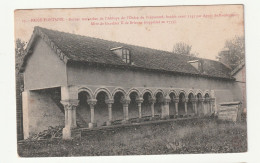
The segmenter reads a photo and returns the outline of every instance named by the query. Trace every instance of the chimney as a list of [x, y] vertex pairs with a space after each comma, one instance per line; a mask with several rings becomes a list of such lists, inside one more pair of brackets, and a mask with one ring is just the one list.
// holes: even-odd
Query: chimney
[[228, 48], [223, 48], [219, 54], [219, 58], [218, 58], [220, 62], [227, 64], [228, 64], [228, 59], [229, 57], [228, 56], [230, 52]]
[[188, 61], [188, 63], [189, 63], [197, 70], [201, 73], [203, 73], [204, 72], [203, 67], [203, 61], [201, 60], [191, 60], [193, 61]]

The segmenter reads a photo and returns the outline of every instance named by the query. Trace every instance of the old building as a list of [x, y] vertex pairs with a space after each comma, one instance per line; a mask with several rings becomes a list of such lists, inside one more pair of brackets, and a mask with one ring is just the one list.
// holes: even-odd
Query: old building
[[242, 103], [242, 107], [244, 112], [246, 112], [246, 108], [247, 104], [246, 99], [246, 73], [245, 62], [243, 59], [238, 66], [233, 70], [232, 70], [231, 74], [235, 79], [235, 81], [237, 88], [233, 90], [233, 94], [235, 94], [237, 95], [234, 100], [243, 102]]
[[72, 137], [72, 131], [76, 128], [93, 128], [101, 126], [135, 122], [146, 120], [187, 117], [194, 116], [205, 116], [210, 115], [217, 110], [218, 104], [222, 102], [231, 101], [239, 97], [232, 91], [238, 89], [234, 79], [231, 75], [231, 70], [220, 62], [211, 60], [179, 55], [164, 51], [83, 36], [66, 33], [47, 29], [36, 26], [27, 47], [27, 53], [22, 66], [20, 72], [24, 74], [24, 92], [22, 93], [23, 107], [23, 122], [24, 138], [28, 138], [31, 135], [45, 129], [49, 126], [64, 125], [63, 138], [68, 139]]

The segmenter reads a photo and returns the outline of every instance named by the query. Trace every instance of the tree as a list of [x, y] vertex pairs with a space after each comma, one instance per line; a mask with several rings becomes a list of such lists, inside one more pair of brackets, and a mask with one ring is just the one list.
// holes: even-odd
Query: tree
[[26, 42], [21, 40], [21, 39], [18, 38], [16, 41], [15, 48], [15, 55], [16, 67], [16, 71], [17, 71], [22, 63], [23, 59], [25, 55], [25, 50]]
[[222, 62], [231, 67], [232, 70], [238, 66], [243, 60], [244, 62], [245, 56], [245, 40], [244, 36], [237, 36], [232, 39], [225, 42], [224, 50], [220, 51], [218, 54], [217, 59]]
[[15, 64], [16, 76], [16, 108], [17, 128], [17, 138], [18, 140], [22, 140], [23, 138], [23, 129], [22, 122], [23, 124], [22, 109], [22, 99], [21, 94], [22, 96], [24, 82], [23, 79], [23, 74], [19, 73], [19, 69], [22, 63], [23, 59], [25, 55], [25, 50], [26, 42], [22, 41], [21, 39], [17, 39], [15, 43], [15, 60], [16, 66]]
[[198, 56], [198, 53], [194, 52], [196, 53], [191, 53], [192, 46], [183, 42], [178, 42], [180, 43], [176, 43], [173, 48], [173, 53], [181, 55], [194, 56], [194, 57]]

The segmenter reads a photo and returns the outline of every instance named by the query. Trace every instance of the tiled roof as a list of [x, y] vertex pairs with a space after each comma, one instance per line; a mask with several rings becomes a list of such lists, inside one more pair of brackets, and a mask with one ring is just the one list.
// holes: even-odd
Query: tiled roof
[[[22, 67], [22, 72], [25, 66], [27, 58], [30, 56], [34, 41], [36, 36], [40, 36], [54, 49], [58, 56], [66, 62], [73, 62], [92, 63], [108, 65], [115, 66], [120, 66], [128, 68], [139, 69], [139, 68], [149, 70], [162, 71], [178, 73], [190, 75], [194, 75], [217, 78], [229, 79], [233, 79], [230, 74], [231, 70], [226, 66], [220, 62], [211, 60], [187, 56], [175, 54], [170, 52], [148, 48], [122, 43], [95, 38], [67, 33], [62, 32], [48, 29], [40, 27], [35, 27], [34, 32], [30, 41], [28, 45], [27, 51], [28, 51], [27, 57], [25, 57], [24, 63]], [[109, 49], [115, 48], [117, 47], [123, 47], [129, 49], [131, 54], [131, 61], [135, 63], [130, 65], [122, 61], [122, 59], [115, 54]], [[198, 60], [203, 62], [203, 67], [204, 71], [202, 74], [187, 61]]]

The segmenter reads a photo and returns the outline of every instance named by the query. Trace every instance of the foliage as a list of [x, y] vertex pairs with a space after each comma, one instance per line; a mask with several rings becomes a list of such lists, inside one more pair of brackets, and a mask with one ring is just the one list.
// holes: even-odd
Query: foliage
[[217, 57], [218, 60], [222, 62], [231, 67], [232, 70], [237, 67], [240, 63], [244, 61], [245, 57], [245, 40], [244, 36], [237, 36], [232, 39], [225, 42], [224, 50], [220, 52], [219, 53]]
[[164, 154], [203, 153], [219, 153], [242, 152], [247, 151], [247, 134], [246, 123], [242, 122], [232, 123], [234, 122], [220, 122], [217, 120], [205, 118], [206, 119], [196, 119], [180, 120], [173, 122], [169, 122], [157, 123], [124, 127], [116, 127], [109, 129], [86, 131], [81, 138], [70, 140], [55, 139], [44, 141], [34, 141], [32, 142], [28, 141], [18, 144], [18, 152], [21, 157], [43, 157], [50, 156], [54, 157], [61, 156], [82, 156], [105, 155], [131, 155]]
[[173, 53], [181, 55], [186, 55], [195, 57], [199, 55], [198, 54], [197, 52], [193, 53], [191, 53], [192, 46], [183, 42], [178, 42], [180, 43], [176, 43], [173, 48]]
[[26, 141], [37, 140], [50, 139], [57, 138], [61, 138], [62, 136], [62, 130], [64, 126], [54, 126], [56, 127], [49, 126], [48, 129], [38, 133], [28, 138]]
[[23, 59], [25, 55], [25, 50], [26, 42], [21, 40], [21, 39], [18, 38], [16, 41], [15, 48], [15, 54], [16, 66], [16, 70], [17, 72], [19, 68], [22, 63]]

